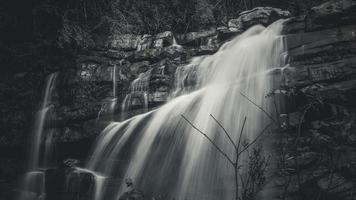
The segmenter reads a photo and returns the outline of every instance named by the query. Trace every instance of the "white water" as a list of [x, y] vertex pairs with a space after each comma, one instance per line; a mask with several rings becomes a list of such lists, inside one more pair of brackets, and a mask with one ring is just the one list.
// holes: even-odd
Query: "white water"
[[[118, 98], [117, 97], [117, 70], [118, 66], [116, 65], [115, 64], [112, 68], [111, 74], [112, 84], [112, 96], [104, 100], [106, 101], [102, 103], [101, 108], [97, 114], [97, 116], [96, 120], [98, 121], [101, 119], [102, 115], [107, 115], [110, 117], [110, 121], [113, 121], [113, 119], [117, 105]], [[121, 78], [122, 73], [119, 70], [119, 77]]]
[[113, 89], [113, 96], [111, 100], [110, 107], [110, 111], [109, 111], [112, 117], [114, 115], [116, 107], [117, 101], [117, 65], [114, 65], [112, 73]]
[[[281, 67], [281, 55], [284, 50], [283, 40], [279, 34], [283, 23], [279, 21], [267, 28], [260, 26], [255, 26], [225, 45], [214, 55], [196, 59], [189, 65], [177, 69], [176, 76], [176, 89], [172, 94], [173, 98], [166, 104], [158, 109], [145, 114], [139, 115], [120, 123], [111, 123], [101, 134], [97, 141], [86, 167], [90, 170], [116, 180], [117, 187], [114, 191], [105, 184], [100, 184], [93, 199], [98, 200], [116, 200], [125, 191], [124, 178], [131, 178], [138, 188], [142, 189], [148, 196], [169, 195], [170, 199], [232, 199], [234, 195], [234, 188], [233, 169], [225, 158], [221, 156], [203, 136], [198, 133], [181, 118], [182, 114], [203, 131], [230, 156], [235, 151], [221, 130], [209, 115], [214, 115], [236, 141], [245, 116], [247, 121], [244, 131], [246, 139], [252, 140], [270, 121], [260, 110], [245, 99], [240, 92], [252, 99], [255, 103], [272, 112], [269, 100], [264, 97], [272, 90], [272, 78], [269, 74], [270, 69]], [[194, 71], [196, 80], [193, 87], [187, 88], [187, 76]], [[194, 70], [190, 69], [193, 65]]]
[[21, 192], [20, 193], [19, 199], [22, 200], [30, 200], [28, 199], [35, 200], [45, 200], [46, 195], [45, 192], [45, 178], [46, 180], [45, 173], [42, 171], [31, 171], [27, 173], [26, 174], [24, 178], [25, 184], [24, 184]]
[[147, 72], [142, 73], [133, 81], [132, 82], [130, 86], [130, 92], [126, 95], [124, 99], [121, 107], [123, 117], [125, 114], [125, 112], [129, 111], [132, 107], [136, 106], [140, 106], [147, 111], [148, 107], [148, 98], [149, 82], [149, 78], [150, 80], [152, 70], [148, 70]]
[[[28, 171], [25, 176], [21, 184], [21, 188], [22, 190], [19, 199], [24, 200], [30, 199], [28, 195], [34, 195], [33, 200], [40, 200], [44, 199], [45, 172], [42, 171], [38, 168], [46, 168], [50, 167], [50, 162], [54, 155], [50, 155], [54, 148], [53, 141], [53, 136], [54, 132], [52, 130], [48, 132], [45, 131], [45, 124], [47, 117], [49, 110], [50, 112], [51, 106], [52, 96], [55, 88], [55, 84], [57, 76], [57, 72], [49, 75], [46, 81], [43, 99], [41, 103], [39, 111], [36, 114], [32, 139], [30, 146], [29, 164]], [[44, 144], [44, 149], [41, 149], [42, 144]], [[32, 188], [37, 187], [35, 190]]]

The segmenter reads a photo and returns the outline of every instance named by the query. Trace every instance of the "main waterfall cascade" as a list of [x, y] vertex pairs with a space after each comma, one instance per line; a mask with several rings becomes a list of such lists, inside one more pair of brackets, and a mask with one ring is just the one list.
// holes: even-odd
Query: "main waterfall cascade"
[[25, 176], [22, 183], [22, 190], [19, 197], [19, 200], [36, 199], [45, 199], [45, 174], [44, 170], [53, 167], [55, 158], [54, 148], [55, 146], [53, 142], [54, 130], [49, 130], [45, 129], [45, 125], [48, 115], [51, 110], [52, 106], [52, 100], [56, 82], [57, 77], [58, 73], [54, 73], [49, 75], [46, 81], [43, 99], [41, 103], [40, 108], [36, 114], [32, 139], [30, 146], [29, 162], [28, 171]]
[[[278, 21], [266, 28], [262, 26], [254, 26], [220, 48], [216, 54], [210, 56], [195, 58], [190, 65], [177, 68], [176, 76], [175, 89], [169, 102], [157, 109], [134, 117], [122, 122], [114, 122], [107, 126], [98, 138], [85, 167], [90, 172], [96, 176], [96, 185], [93, 200], [117, 200], [125, 191], [124, 178], [130, 178], [137, 188], [141, 189], [147, 196], [167, 195], [171, 198], [180, 199], [232, 199], [234, 195], [234, 186], [233, 169], [225, 158], [221, 156], [207, 140], [182, 119], [182, 114], [206, 134], [229, 155], [233, 155], [234, 150], [221, 130], [211, 118], [210, 113], [218, 120], [231, 135], [233, 140], [237, 141], [244, 117], [248, 117], [244, 131], [246, 139], [253, 140], [270, 121], [259, 109], [244, 98], [241, 93], [252, 99], [255, 103], [272, 112], [270, 101], [266, 96], [273, 88], [273, 77], [268, 73], [273, 69], [283, 68], [283, 61], [284, 43], [283, 38], [280, 34], [283, 21]], [[132, 85], [132, 91], [144, 89], [134, 81]]]

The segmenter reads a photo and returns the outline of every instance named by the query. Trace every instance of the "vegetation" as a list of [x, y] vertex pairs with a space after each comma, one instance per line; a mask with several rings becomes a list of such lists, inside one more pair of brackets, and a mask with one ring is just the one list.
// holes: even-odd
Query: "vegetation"
[[3, 28], [0, 33], [9, 36], [15, 36], [18, 40], [20, 35], [26, 39], [39, 33], [43, 38], [53, 34], [66, 20], [77, 24], [88, 31], [92, 31], [104, 21], [109, 21], [117, 26], [118, 30], [124, 33], [141, 33], [150, 34], [169, 30], [180, 33], [202, 29], [210, 26], [214, 24], [219, 25], [226, 24], [229, 19], [237, 17], [239, 12], [259, 6], [266, 6], [277, 7], [289, 10], [295, 14], [300, 14], [310, 7], [317, 5], [327, 0], [292, 0], [288, 1], [274, 0], [99, 0], [63, 0], [59, 1], [53, 0], [40, 0], [34, 1], [8, 0], [0, 3], [0, 24]]
[[[262, 187], [265, 183], [265, 175], [266, 169], [268, 165], [268, 160], [263, 153], [262, 146], [256, 145], [259, 139], [270, 129], [272, 125], [278, 123], [268, 112], [258, 105], [248, 97], [242, 93], [240, 93], [243, 97], [260, 110], [268, 117], [270, 118], [271, 122], [263, 128], [261, 132], [250, 142], [244, 139], [243, 133], [247, 118], [246, 116], [244, 119], [243, 124], [239, 133], [239, 138], [237, 142], [232, 139], [231, 135], [224, 127], [214, 116], [210, 114], [210, 116], [219, 126], [223, 131], [225, 135], [234, 149], [234, 155], [231, 157], [205, 133], [193, 124], [182, 114], [182, 118], [194, 129], [209, 141], [212, 145], [226, 160], [232, 166], [234, 170], [235, 190], [235, 200], [248, 200], [253, 199], [256, 194]], [[243, 166], [240, 159], [243, 153], [247, 153], [248, 159], [247, 166]], [[247, 169], [242, 173], [242, 169]], [[252, 150], [250, 153], [250, 147]]]

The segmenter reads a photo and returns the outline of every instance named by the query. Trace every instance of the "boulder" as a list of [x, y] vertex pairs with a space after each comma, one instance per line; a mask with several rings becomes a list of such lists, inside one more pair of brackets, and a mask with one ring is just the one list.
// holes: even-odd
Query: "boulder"
[[153, 37], [150, 35], [146, 34], [142, 36], [138, 42], [138, 45], [137, 50], [139, 51], [151, 48], [153, 44]]
[[127, 51], [133, 50], [137, 50], [140, 40], [141, 42], [141, 37], [140, 35], [126, 34], [114, 34], [110, 36], [109, 35], [107, 43], [107, 47], [111, 49], [115, 49]]
[[196, 32], [192, 32], [184, 34], [178, 35], [176, 37], [177, 43], [181, 45], [198, 46], [203, 45], [207, 45], [209, 41], [209, 39], [213, 39], [217, 34], [217, 32], [215, 29], [213, 29], [209, 30]]
[[285, 19], [290, 17], [291, 15], [289, 11], [285, 11], [278, 8], [266, 7], [255, 7], [257, 8], [240, 13], [238, 18], [236, 19], [232, 19], [228, 22], [228, 26], [231, 31], [241, 31], [246, 30], [251, 27], [255, 25], [260, 24], [264, 26], [267, 26], [280, 19]]
[[305, 17], [304, 15], [302, 16], [292, 17], [288, 19], [284, 22], [283, 31], [282, 29], [282, 34], [286, 35], [287, 34], [304, 33], [305, 31]]
[[243, 33], [245, 31], [241, 30], [231, 30], [226, 27], [227, 28], [224, 28], [218, 29], [218, 33], [217, 38], [219, 41], [227, 41], [238, 35]]
[[350, 181], [349, 181], [340, 175], [336, 174], [332, 174], [330, 175], [320, 179], [317, 183], [317, 184], [321, 191], [325, 192], [329, 194], [335, 194], [340, 195], [341, 199], [353, 199], [353, 192], [354, 184]]
[[[111, 49], [110, 49], [106, 51], [101, 55], [110, 59], [110, 61], [113, 59], [124, 59], [130, 56], [135, 52], [133, 51], [123, 51]], [[145, 49], [146, 46], [139, 46], [138, 48], [141, 50]]]
[[351, 24], [355, 24], [356, 18], [356, 0], [339, 0], [337, 1], [330, 1], [323, 4], [319, 6], [313, 7], [306, 16], [306, 31], [313, 31], [332, 27], [336, 27]]
[[314, 164], [320, 159], [320, 155], [318, 153], [314, 152], [308, 152], [299, 156], [293, 157], [291, 157], [286, 160], [286, 164], [287, 168], [293, 169], [293, 171], [300, 171], [308, 168]]
[[149, 70], [149, 68], [150, 62], [148, 61], [140, 61], [142, 62], [137, 62], [130, 64], [129, 63], [130, 72], [129, 76], [130, 78], [134, 78], [138, 76], [140, 74]]
[[134, 187], [133, 181], [129, 178], [126, 178], [125, 181], [126, 187], [127, 187], [125, 192], [121, 195], [120, 194], [119, 200], [142, 200], [144, 199], [144, 195], [142, 191]]
[[173, 44], [173, 33], [171, 31], [167, 31], [165, 32], [159, 33], [155, 36], [155, 40], [153, 42], [153, 47], [156, 48], [161, 48], [169, 46]]
[[142, 50], [144, 51], [138, 51], [128, 57], [127, 60], [133, 63], [143, 61], [157, 62], [166, 58], [174, 59], [181, 56], [184, 56], [188, 52], [184, 49], [179, 47], [173, 46], [169, 46], [167, 47]]
[[[90, 197], [94, 194], [95, 182], [95, 177], [92, 173], [84, 171], [74, 169], [66, 175], [66, 185], [65, 183], [66, 189], [61, 192], [64, 193], [64, 199], [74, 199], [83, 200], [90, 199]], [[54, 183], [56, 182], [51, 182]]]

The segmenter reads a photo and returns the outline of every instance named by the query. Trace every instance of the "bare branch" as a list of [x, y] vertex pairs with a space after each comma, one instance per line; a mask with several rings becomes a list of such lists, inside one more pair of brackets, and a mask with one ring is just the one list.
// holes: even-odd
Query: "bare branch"
[[183, 119], [189, 123], [194, 129], [200, 133], [215, 147], [229, 162], [231, 164], [234, 166], [235, 166], [235, 164], [229, 156], [219, 147], [208, 137], [210, 136], [208, 136], [202, 131], [194, 125], [182, 114], [183, 115], [181, 115]]
[[266, 130], [268, 130], [269, 127], [273, 125], [273, 122], [272, 122], [266, 126], [256, 138], [243, 149], [238, 153], [238, 157], [239, 156], [251, 146], [263, 135]]
[[254, 102], [248, 97], [241, 92], [239, 93], [251, 103], [254, 105], [267, 115], [272, 121], [276, 123], [276, 120], [265, 110], [260, 106], [258, 105]]
[[231, 143], [234, 147], [236, 152], [238, 152], [238, 149], [235, 143], [228, 132], [227, 131], [217, 119], [211, 114], [210, 115], [214, 120], [223, 130], [225, 134], [228, 138]]
[[238, 157], [239, 154], [238, 153], [240, 146], [243, 133], [244, 128], [246, 123], [247, 117], [245, 117], [244, 120], [243, 125], [241, 129], [238, 142], [237, 151], [237, 157], [236, 162], [238, 162], [238, 161], [239, 155]]

